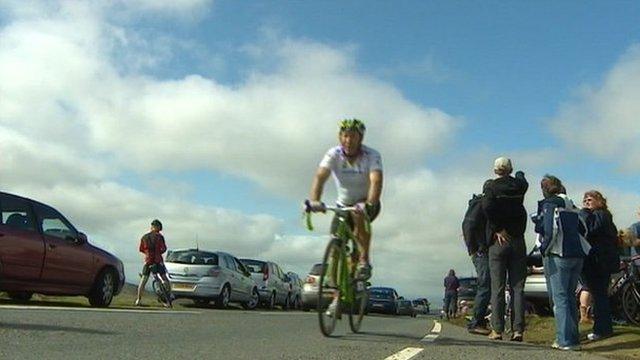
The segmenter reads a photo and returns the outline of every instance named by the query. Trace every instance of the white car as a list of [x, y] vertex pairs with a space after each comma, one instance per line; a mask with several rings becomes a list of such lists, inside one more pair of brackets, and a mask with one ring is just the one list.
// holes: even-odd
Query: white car
[[258, 286], [260, 301], [263, 305], [269, 309], [273, 309], [276, 305], [280, 305], [283, 310], [288, 310], [290, 306], [291, 289], [286, 275], [276, 263], [269, 261], [265, 261], [253, 259], [239, 259], [249, 271], [252, 278]]
[[305, 311], [316, 308], [318, 300], [319, 280], [320, 276], [322, 272], [322, 263], [317, 263], [312, 266], [306, 278], [302, 288], [302, 309]]
[[207, 251], [195, 249], [179, 249], [168, 252], [165, 263], [173, 294], [177, 299], [182, 298], [192, 299], [198, 305], [206, 305], [213, 300], [218, 308], [226, 308], [230, 302], [238, 302], [246, 309], [255, 309], [259, 301], [259, 294], [257, 285], [244, 265], [233, 255], [219, 251]]

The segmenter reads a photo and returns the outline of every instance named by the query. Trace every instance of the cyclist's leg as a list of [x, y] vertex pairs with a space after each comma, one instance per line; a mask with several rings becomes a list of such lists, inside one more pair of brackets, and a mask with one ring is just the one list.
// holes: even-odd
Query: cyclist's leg
[[360, 248], [360, 257], [358, 267], [366, 278], [370, 277], [371, 269], [369, 258], [369, 253], [371, 241], [371, 232], [366, 230], [365, 222], [368, 218], [369, 223], [373, 222], [379, 213], [380, 211], [380, 204], [371, 206], [369, 205], [365, 206], [365, 210], [366, 214], [356, 212], [352, 212], [352, 217], [355, 238]]
[[141, 301], [143, 291], [145, 287], [149, 277], [150, 271], [150, 267], [148, 264], [144, 264], [142, 272], [142, 276], [137, 290], [137, 297], [135, 303], [137, 305], [139, 305]]

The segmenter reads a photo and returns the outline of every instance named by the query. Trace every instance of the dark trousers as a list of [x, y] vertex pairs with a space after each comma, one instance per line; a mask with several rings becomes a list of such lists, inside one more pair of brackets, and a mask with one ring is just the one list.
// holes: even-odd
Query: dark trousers
[[512, 237], [508, 243], [504, 245], [499, 245], [496, 241], [489, 247], [489, 263], [491, 282], [491, 304], [492, 308], [491, 323], [493, 330], [499, 333], [504, 332], [505, 324], [505, 287], [507, 274], [512, 294], [513, 310], [512, 316], [513, 326], [513, 331], [523, 332], [525, 327], [524, 314], [525, 310], [524, 287], [526, 276], [526, 247], [523, 236], [518, 237]]
[[486, 316], [487, 310], [491, 297], [491, 279], [490, 275], [488, 254], [487, 253], [479, 255], [473, 255], [472, 259], [477, 275], [477, 291], [474, 302], [473, 318], [469, 325], [470, 327], [474, 327], [478, 326], [482, 327], [486, 327]]
[[444, 305], [443, 307], [447, 316], [454, 316], [457, 311], [457, 293], [455, 292], [445, 292]]
[[603, 270], [599, 271], [593, 267], [589, 268], [586, 268], [583, 273], [586, 284], [593, 297], [593, 306], [594, 320], [593, 333], [605, 336], [613, 333], [612, 315], [608, 293], [608, 288], [611, 275], [607, 272]]

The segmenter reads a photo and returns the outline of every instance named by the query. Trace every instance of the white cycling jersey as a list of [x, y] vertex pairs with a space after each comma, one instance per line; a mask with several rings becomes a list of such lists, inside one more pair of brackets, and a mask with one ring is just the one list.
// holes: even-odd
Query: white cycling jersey
[[341, 146], [337, 146], [329, 149], [318, 166], [331, 170], [338, 192], [338, 205], [349, 206], [366, 200], [368, 194], [370, 182], [369, 175], [371, 171], [377, 170], [382, 171], [382, 164], [380, 152], [361, 144], [361, 153], [351, 164], [347, 159], [342, 150]]

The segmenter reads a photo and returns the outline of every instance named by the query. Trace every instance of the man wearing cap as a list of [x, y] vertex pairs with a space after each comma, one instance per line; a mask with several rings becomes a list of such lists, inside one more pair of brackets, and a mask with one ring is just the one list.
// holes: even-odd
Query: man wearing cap
[[505, 157], [498, 157], [494, 163], [494, 171], [496, 178], [487, 180], [483, 187], [484, 195], [482, 205], [488, 221], [488, 232], [490, 244], [488, 253], [491, 282], [491, 303], [492, 309], [491, 322], [493, 330], [488, 337], [493, 340], [501, 340], [505, 326], [504, 322], [505, 302], [505, 284], [508, 273], [509, 285], [512, 291], [513, 311], [512, 315], [513, 323], [513, 330], [512, 341], [522, 341], [524, 329], [524, 285], [526, 277], [526, 247], [524, 237], [527, 219], [527, 214], [523, 204], [525, 194], [528, 188], [528, 184], [522, 171], [516, 172], [515, 177], [511, 175], [513, 169], [511, 160]]

